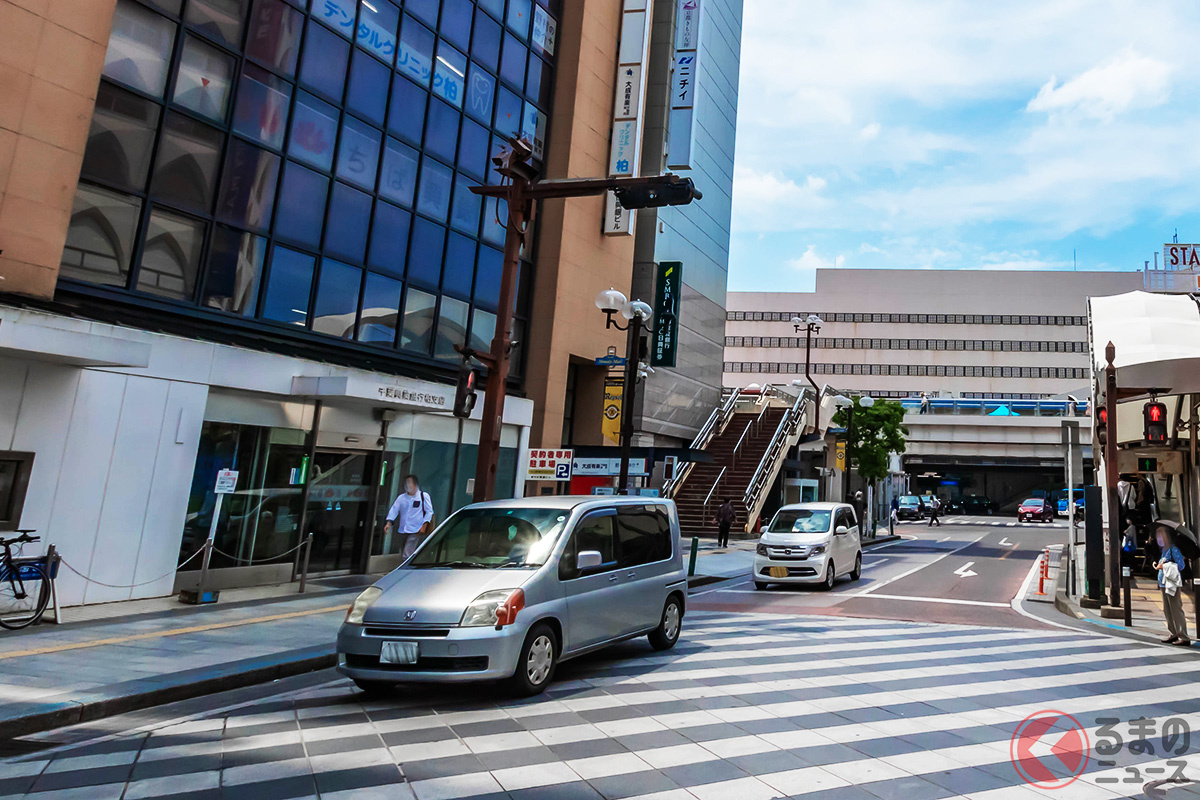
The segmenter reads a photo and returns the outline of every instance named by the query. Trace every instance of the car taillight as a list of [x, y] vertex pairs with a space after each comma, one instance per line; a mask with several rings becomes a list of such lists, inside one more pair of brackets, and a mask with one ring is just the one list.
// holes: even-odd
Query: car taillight
[[503, 627], [514, 623], [518, 613], [525, 607], [525, 596], [522, 589], [515, 589], [504, 602], [497, 607], [496, 614], [496, 628], [499, 629]]

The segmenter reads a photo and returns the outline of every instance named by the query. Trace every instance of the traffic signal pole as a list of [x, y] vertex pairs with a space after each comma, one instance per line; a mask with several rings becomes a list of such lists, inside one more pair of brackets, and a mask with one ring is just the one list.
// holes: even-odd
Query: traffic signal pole
[[460, 351], [481, 361], [488, 367], [481, 423], [473, 501], [478, 502], [493, 499], [499, 454], [506, 384], [512, 346], [511, 331], [519, 260], [534, 212], [535, 202], [539, 200], [599, 195], [614, 190], [626, 210], [686, 204], [703, 196], [690, 180], [671, 174], [650, 177], [538, 180], [536, 172], [528, 163], [534, 151], [527, 139], [514, 136], [509, 139], [510, 147], [492, 159], [505, 183], [470, 187], [473, 194], [507, 200], [508, 214], [496, 330], [489, 353], [472, 352], [462, 347]]
[[1107, 434], [1104, 446], [1104, 456], [1109, 517], [1108, 522], [1108, 575], [1109, 603], [1113, 608], [1121, 605], [1120, 528], [1120, 505], [1118, 489], [1119, 473], [1118, 465], [1117, 402], [1117, 388], [1114, 345], [1110, 340], [1105, 349], [1106, 365], [1105, 372], [1105, 403], [1107, 422]]

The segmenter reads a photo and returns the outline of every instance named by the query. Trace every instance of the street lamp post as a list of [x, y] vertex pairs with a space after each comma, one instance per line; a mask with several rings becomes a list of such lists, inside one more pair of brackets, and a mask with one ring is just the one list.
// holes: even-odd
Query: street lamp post
[[[843, 490], [843, 502], [850, 503], [850, 477], [852, 473], [852, 445], [854, 434], [853, 424], [854, 420], [854, 414], [856, 406], [854, 400], [844, 395], [839, 395], [834, 398], [835, 405], [847, 409], [847, 422], [846, 435], [847, 441], [845, 479]], [[875, 399], [868, 395], [863, 395], [858, 398], [858, 406], [862, 408], [871, 408], [875, 403]]]
[[791, 319], [795, 332], [799, 333], [802, 326], [806, 329], [806, 349], [805, 376], [819, 398], [820, 389], [812, 378], [810, 368], [811, 340], [814, 333], [818, 333], [823, 322], [820, 317], [815, 314], [811, 314], [804, 320], [797, 316]]
[[[654, 330], [650, 322], [653, 317], [653, 310], [648, 304], [640, 300], [628, 301], [621, 292], [611, 288], [596, 296], [596, 307], [606, 314], [606, 329], [614, 328], [627, 332], [626, 350], [622, 399], [622, 417], [620, 435], [621, 464], [617, 491], [621, 494], [628, 494], [629, 466], [633, 425], [633, 416], [637, 379], [642, 370], [640, 346], [644, 330], [653, 336]], [[629, 321], [623, 327], [616, 318], [618, 313]]]

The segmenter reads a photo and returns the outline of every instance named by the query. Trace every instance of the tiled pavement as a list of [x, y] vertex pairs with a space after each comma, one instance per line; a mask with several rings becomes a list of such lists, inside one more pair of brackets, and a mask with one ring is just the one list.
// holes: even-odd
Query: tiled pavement
[[[812, 797], [834, 800], [918, 800], [962, 796], [986, 800], [1139, 797], [1143, 780], [1162, 780], [1165, 754], [1155, 732], [1150, 753], [1136, 754], [1128, 746], [1107, 757], [1094, 750], [1083, 778], [1062, 789], [1039, 791], [1026, 787], [1010, 762], [1009, 741], [1021, 719], [1046, 707], [1075, 716], [1095, 744], [1104, 717], [1123, 720], [1114, 728], [1129, 740], [1128, 719], [1200, 721], [1200, 660], [1177, 650], [1085, 634], [828, 618], [696, 613], [688, 617], [684, 641], [671, 653], [655, 653], [641, 640], [565, 666], [549, 693], [530, 700], [510, 700], [491, 687], [403, 690], [390, 698], [369, 701], [344, 680], [267, 698], [235, 709], [156, 725], [101, 741], [0, 761], [0, 796], [41, 800], [80, 799], [271, 800], [318, 797], [327, 800], [502, 798], [705, 800]], [[1188, 786], [1166, 791], [1168, 799], [1198, 796]], [[1127, 780], [1134, 762], [1141, 768], [1135, 783], [1105, 783], [1105, 779]], [[1200, 778], [1200, 761], [1194, 755], [1184, 774]], [[1048, 743], [1035, 753], [1053, 765]], [[1166, 785], [1145, 795], [1162, 797]]]

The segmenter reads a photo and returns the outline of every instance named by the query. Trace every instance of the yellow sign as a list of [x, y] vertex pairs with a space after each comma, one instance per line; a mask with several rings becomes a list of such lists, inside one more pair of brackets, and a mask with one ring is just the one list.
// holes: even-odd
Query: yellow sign
[[605, 378], [603, 410], [602, 429], [603, 436], [616, 444], [620, 444], [620, 434], [623, 399], [623, 378], [618, 376]]
[[835, 459], [837, 469], [841, 471], [846, 471], [846, 442], [837, 442], [836, 447]]

